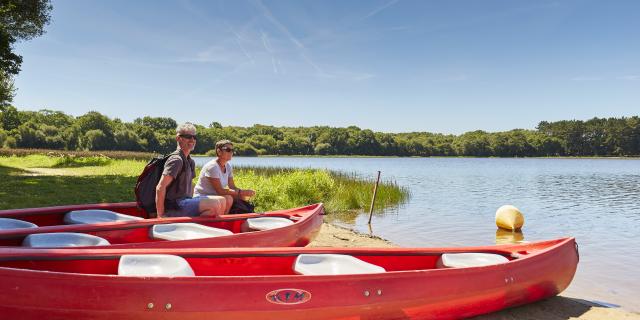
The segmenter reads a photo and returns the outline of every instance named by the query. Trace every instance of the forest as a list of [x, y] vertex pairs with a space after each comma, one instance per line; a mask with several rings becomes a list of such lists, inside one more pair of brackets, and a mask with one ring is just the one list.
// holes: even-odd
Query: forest
[[[618, 118], [595, 118], [587, 120], [540, 121], [535, 130], [517, 129], [501, 132], [472, 131], [457, 135], [426, 132], [394, 133], [376, 132], [354, 126], [340, 128], [325, 126], [303, 127], [279, 127], [257, 124], [250, 127], [224, 126], [215, 121], [207, 125], [196, 124], [198, 140], [194, 152], [198, 154], [210, 154], [216, 140], [227, 139], [233, 141], [237, 155], [249, 156], [272, 155], [333, 155], [356, 156], [417, 156], [422, 157], [441, 156], [500, 157], [598, 156], [640, 156], [640, 116]], [[130, 122], [110, 118], [94, 110], [77, 117], [53, 110], [23, 111], [9, 105], [0, 107], [0, 146], [4, 148], [16, 148], [95, 151], [104, 150], [113, 150], [169, 153], [176, 148], [175, 135], [176, 121], [168, 117], [142, 117]]]

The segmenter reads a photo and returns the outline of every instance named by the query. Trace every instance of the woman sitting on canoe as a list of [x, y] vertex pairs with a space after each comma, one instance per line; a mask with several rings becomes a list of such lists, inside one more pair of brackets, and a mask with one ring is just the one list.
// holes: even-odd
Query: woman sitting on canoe
[[216, 143], [215, 147], [217, 158], [206, 163], [201, 170], [197, 183], [194, 190], [194, 196], [205, 196], [214, 195], [223, 196], [226, 201], [224, 214], [229, 213], [235, 200], [237, 199], [241, 200], [255, 196], [255, 190], [241, 189], [236, 186], [233, 179], [233, 169], [229, 162], [232, 158], [233, 154], [233, 143], [228, 140], [221, 140]]

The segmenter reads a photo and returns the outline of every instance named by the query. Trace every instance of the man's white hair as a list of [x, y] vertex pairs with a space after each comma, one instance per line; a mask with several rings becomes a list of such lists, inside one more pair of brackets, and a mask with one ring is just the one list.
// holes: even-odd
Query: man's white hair
[[196, 128], [193, 124], [189, 122], [185, 122], [185, 123], [179, 125], [176, 129], [176, 134], [193, 133], [195, 134], [196, 132]]

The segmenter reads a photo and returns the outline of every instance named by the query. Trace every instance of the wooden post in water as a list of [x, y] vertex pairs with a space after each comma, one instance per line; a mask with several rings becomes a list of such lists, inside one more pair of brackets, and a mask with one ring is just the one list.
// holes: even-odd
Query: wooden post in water
[[377, 190], [380, 178], [381, 171], [378, 171], [377, 174], [377, 179], [374, 188], [373, 195], [370, 207], [368, 224], [371, 225], [372, 215], [374, 207], [374, 205], [377, 193]]

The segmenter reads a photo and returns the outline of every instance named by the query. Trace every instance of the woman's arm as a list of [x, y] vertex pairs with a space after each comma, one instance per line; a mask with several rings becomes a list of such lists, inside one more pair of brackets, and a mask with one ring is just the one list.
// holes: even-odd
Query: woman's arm
[[[219, 178], [215, 178], [207, 177], [207, 178], [213, 187], [216, 192], [217, 195], [230, 195], [235, 197], [239, 196], [239, 191], [234, 188], [230, 189], [226, 189], [222, 187], [221, 183]], [[230, 177], [229, 182], [229, 186], [232, 186], [232, 181]]]
[[231, 175], [228, 179], [228, 184], [230, 189], [235, 189], [233, 190], [237, 189], [234, 181], [232, 176]]
[[229, 177], [228, 183], [231, 189], [238, 190], [239, 192], [238, 196], [241, 197], [251, 197], [255, 196], [255, 192], [254, 190], [246, 189], [240, 189], [236, 187], [232, 177]]

